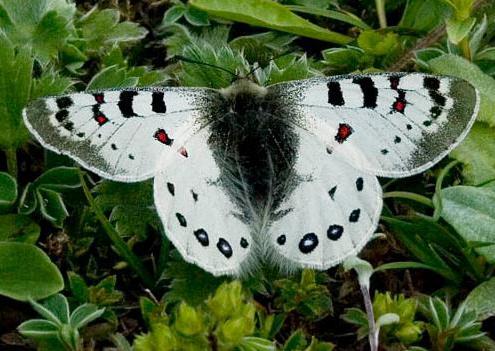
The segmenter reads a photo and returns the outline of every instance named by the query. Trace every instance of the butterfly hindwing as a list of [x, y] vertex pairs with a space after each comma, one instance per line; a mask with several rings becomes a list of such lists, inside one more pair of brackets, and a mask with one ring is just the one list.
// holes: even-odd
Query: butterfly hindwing
[[338, 154], [357, 168], [377, 175], [389, 177], [403, 177], [418, 173], [430, 167], [444, 157], [465, 137], [477, 114], [479, 103], [478, 93], [474, 87], [464, 80], [450, 77], [442, 77], [416, 73], [386, 73], [379, 74], [317, 78], [274, 85], [269, 88], [296, 102], [294, 112], [300, 116], [298, 124], [319, 137], [323, 141], [328, 152]]
[[280, 215], [276, 216], [269, 230], [271, 242], [275, 252], [274, 260], [291, 263], [311, 268], [326, 269], [339, 263], [347, 256], [358, 253], [367, 242], [376, 228], [382, 208], [382, 199], [381, 188], [376, 177], [356, 169], [336, 155], [329, 156], [318, 139], [306, 131], [299, 129], [299, 147], [297, 160], [292, 168], [298, 183], [287, 196], [279, 208]]
[[230, 274], [239, 274], [241, 270], [241, 263], [247, 259], [253, 245], [248, 225], [242, 221], [234, 203], [225, 190], [220, 180], [220, 170], [208, 145], [208, 140], [210, 133], [209, 128], [204, 128], [188, 140], [180, 144], [182, 152], [164, 156], [161, 163], [168, 165], [155, 176], [154, 188], [156, 208], [164, 224], [166, 233], [168, 237], [186, 260], [199, 266], [215, 275]]
[[25, 110], [24, 121], [34, 136], [46, 147], [56, 152], [70, 156], [86, 168], [106, 178], [121, 181], [140, 181], [151, 177], [155, 174], [158, 160], [163, 152], [177, 151], [173, 140], [188, 132], [186, 125], [201, 116], [205, 99], [218, 93], [210, 89], [163, 88], [152, 90], [138, 90], [104, 91], [96, 93], [77, 93], [63, 96], [40, 99], [30, 104]]

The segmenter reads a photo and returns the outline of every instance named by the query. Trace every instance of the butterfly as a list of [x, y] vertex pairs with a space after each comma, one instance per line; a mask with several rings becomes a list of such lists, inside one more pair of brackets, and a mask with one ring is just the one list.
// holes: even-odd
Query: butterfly
[[24, 123], [43, 146], [57, 153], [70, 156], [84, 167], [104, 178], [122, 182], [136, 182], [154, 178], [154, 201], [167, 235], [184, 259], [215, 275], [241, 275], [263, 262], [289, 269], [300, 267], [327, 269], [358, 253], [376, 230], [382, 207], [382, 189], [376, 177], [407, 177], [424, 171], [442, 159], [466, 136], [476, 117], [479, 106], [479, 93], [471, 84], [461, 79], [417, 73], [384, 73], [378, 74], [323, 77], [287, 82], [263, 87], [247, 79], [238, 79], [229, 88], [221, 89], [168, 87], [101, 91], [93, 93], [77, 93], [34, 101], [24, 111]]

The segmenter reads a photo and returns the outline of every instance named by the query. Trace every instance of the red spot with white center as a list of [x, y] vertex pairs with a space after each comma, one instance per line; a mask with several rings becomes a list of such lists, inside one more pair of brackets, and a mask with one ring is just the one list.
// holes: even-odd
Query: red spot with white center
[[100, 127], [109, 121], [107, 117], [103, 114], [99, 113], [101, 114], [96, 115], [94, 118], [99, 125]]
[[339, 126], [335, 139], [337, 142], [342, 143], [353, 133], [353, 130], [349, 124], [341, 123]]
[[174, 140], [170, 138], [164, 129], [159, 129], [155, 132], [154, 137], [155, 139], [161, 143], [167, 145], [171, 145], [173, 141]]
[[406, 102], [402, 100], [396, 100], [393, 105], [393, 109], [398, 112], [403, 113], [405, 109], [406, 105]]
[[99, 104], [103, 104], [105, 102], [104, 99], [104, 95], [100, 93], [101, 94], [95, 94], [93, 95], [95, 99], [95, 101]]

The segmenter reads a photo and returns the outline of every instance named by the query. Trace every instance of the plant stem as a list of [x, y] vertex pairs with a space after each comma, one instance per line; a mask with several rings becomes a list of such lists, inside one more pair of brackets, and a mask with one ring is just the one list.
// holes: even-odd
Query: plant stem
[[432, 200], [424, 196], [417, 194], [408, 192], [398, 191], [393, 191], [391, 192], [387, 192], [383, 194], [383, 198], [402, 198], [412, 200], [425, 205], [429, 207], [434, 208], [434, 205]]
[[16, 179], [17, 179], [18, 171], [17, 153], [15, 148], [10, 148], [6, 150], [5, 151], [7, 164], [7, 168], [10, 175]]
[[360, 284], [361, 291], [363, 296], [365, 308], [367, 314], [369, 327], [369, 335], [370, 351], [378, 351], [378, 339], [379, 335], [376, 327], [375, 318], [373, 310], [372, 302], [368, 285]]
[[375, 0], [375, 4], [379, 21], [380, 28], [385, 28], [387, 27], [387, 23], [385, 7], [385, 0]]
[[84, 172], [79, 171], [80, 178], [82, 187], [87, 200], [90, 207], [100, 222], [107, 235], [113, 243], [115, 248], [118, 253], [140, 277], [146, 287], [151, 288], [154, 286], [154, 280], [144, 266], [141, 260], [133, 253], [119, 234], [110, 223], [102, 211], [96, 204], [95, 200], [90, 191], [84, 178]]
[[459, 44], [459, 48], [461, 49], [462, 54], [464, 58], [470, 61], [472, 60], [472, 56], [471, 51], [469, 44], [469, 41], [467, 37], [465, 37], [465, 38], [461, 40]]

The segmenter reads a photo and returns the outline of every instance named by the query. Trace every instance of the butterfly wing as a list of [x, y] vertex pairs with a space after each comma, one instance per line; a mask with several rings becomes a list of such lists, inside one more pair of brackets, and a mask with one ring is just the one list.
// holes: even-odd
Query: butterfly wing
[[367, 243], [377, 226], [382, 207], [382, 194], [380, 185], [375, 176], [356, 169], [337, 155], [328, 155], [320, 140], [304, 130], [298, 128], [299, 147], [297, 159], [293, 167], [294, 178], [297, 182], [280, 206], [278, 212], [269, 229], [271, 243], [275, 253], [274, 260], [282, 266], [290, 266], [295, 262], [302, 266], [320, 269], [326, 269], [339, 263], [346, 257], [357, 253]]
[[157, 163], [162, 153], [169, 153], [178, 150], [173, 141], [192, 131], [191, 125], [201, 117], [201, 111], [205, 111], [205, 105], [209, 99], [219, 94], [215, 91], [210, 89], [176, 88], [161, 88], [152, 90], [140, 90], [106, 91], [95, 93], [77, 93], [63, 96], [40, 99], [29, 105], [24, 112], [24, 121], [29, 130], [43, 146], [57, 153], [67, 155], [73, 158], [86, 168], [105, 178], [127, 182], [140, 181], [151, 177], [155, 174]]
[[479, 108], [479, 95], [476, 89], [466, 81], [457, 78], [433, 76], [419, 73], [385, 73], [379, 74], [317, 78], [273, 85], [270, 89], [274, 94], [294, 101], [295, 113], [299, 115], [298, 125], [318, 136], [325, 144], [328, 153], [335, 153], [357, 168], [379, 176], [394, 177], [405, 177], [421, 172], [430, 167], [447, 155], [466, 135], [474, 121]]
[[238, 275], [241, 271], [241, 263], [247, 259], [253, 245], [248, 225], [242, 220], [242, 216], [231, 197], [225, 189], [221, 179], [221, 171], [210, 148], [208, 141], [211, 131], [206, 127], [192, 137], [181, 144], [182, 153], [166, 154], [160, 163], [169, 165], [155, 176], [154, 187], [155, 206], [165, 226], [166, 235], [180, 252], [184, 259], [199, 266], [215, 275], [231, 274]]

